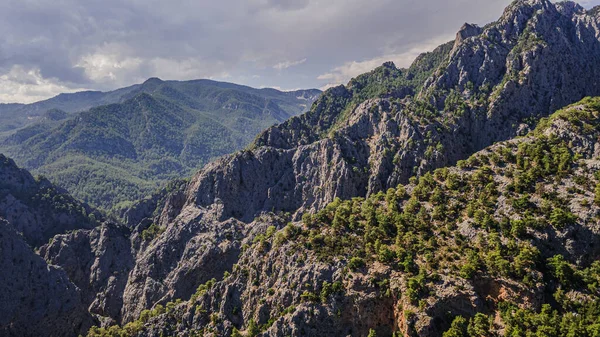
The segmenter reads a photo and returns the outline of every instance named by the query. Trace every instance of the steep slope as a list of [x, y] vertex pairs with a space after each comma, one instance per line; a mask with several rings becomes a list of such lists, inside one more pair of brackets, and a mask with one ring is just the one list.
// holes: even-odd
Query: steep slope
[[[545, 97], [555, 97], [565, 104], [576, 102], [586, 95], [600, 95], [597, 84], [599, 35], [597, 10], [588, 12], [574, 4], [524, 0], [513, 3], [499, 21], [482, 28], [465, 25], [455, 41], [419, 58], [410, 69], [398, 69], [389, 63], [342, 86], [326, 91], [309, 112], [263, 132], [250, 148], [207, 165], [190, 181], [138, 204], [125, 214], [133, 230], [130, 239], [135, 261], [125, 280], [122, 308], [116, 320], [153, 337], [175, 331], [183, 333], [207, 328], [204, 333], [228, 334], [240, 328], [256, 336], [259, 323], [268, 335], [366, 335], [371, 327], [384, 334], [400, 330], [411, 334], [438, 335], [453, 321], [443, 313], [469, 316], [480, 309], [487, 315], [494, 307], [485, 303], [488, 295], [510, 300], [534, 292], [531, 309], [543, 291], [526, 282], [527, 287], [507, 279], [507, 287], [481, 283], [487, 293], [479, 297], [469, 281], [458, 279], [450, 264], [440, 280], [434, 275], [418, 276], [421, 268], [444, 242], [434, 243], [426, 225], [437, 215], [429, 205], [397, 205], [411, 215], [422, 213], [405, 226], [402, 219], [385, 217], [385, 204], [367, 213], [369, 226], [379, 228], [365, 238], [362, 226], [350, 228], [349, 235], [332, 231], [321, 233], [316, 223], [323, 224], [323, 230], [345, 225], [332, 218], [339, 205], [327, 206], [337, 198], [347, 200], [366, 196], [369, 202], [358, 199], [348, 213], [346, 201], [343, 212], [357, 216], [358, 210], [376, 207], [382, 192], [408, 182], [412, 176], [422, 176], [432, 189], [442, 181], [431, 182], [427, 172], [450, 165], [495, 142], [526, 134], [539, 118], [551, 114], [554, 104]], [[472, 236], [455, 231], [463, 224], [450, 215], [447, 233], [442, 233], [454, 241], [447, 244], [457, 254], [443, 259], [449, 263], [462, 259], [459, 253], [477, 243]], [[469, 56], [483, 49], [483, 60], [492, 59], [499, 71], [516, 68], [524, 81], [514, 90], [516, 83], [490, 73]], [[347, 271], [360, 268], [373, 246], [378, 254], [382, 243], [392, 251], [403, 245], [410, 251], [383, 252], [383, 264], [375, 264], [361, 276]], [[505, 54], [479, 46], [487, 44], [486, 31], [511, 37], [503, 46]], [[452, 67], [489, 80], [478, 87], [466, 81], [464, 89], [460, 87], [461, 76], [453, 76]], [[63, 235], [62, 244], [50, 243], [46, 259], [61, 264], [55, 257], [70, 246], [73, 239]], [[480, 186], [468, 185], [468, 189], [451, 194], [461, 211], [464, 197], [479, 199]], [[560, 40], [528, 44], [515, 43], [527, 33], [524, 24], [538, 35]], [[347, 292], [352, 296], [336, 297], [341, 306], [317, 306], [303, 301], [319, 302], [323, 288], [325, 303], [336, 293]], [[323, 209], [316, 221], [306, 217], [306, 225], [281, 229], [286, 223]], [[563, 61], [567, 64], [593, 64], [586, 72], [554, 64]], [[570, 153], [566, 164], [571, 165], [578, 144], [559, 145]], [[335, 253], [332, 263], [313, 248], [322, 246]], [[400, 262], [407, 267], [395, 279], [393, 287], [387, 282]], [[93, 275], [94, 271], [81, 267], [68, 273], [73, 280], [74, 274]], [[227, 274], [223, 271], [231, 270], [223, 283], [199, 285]], [[554, 74], [543, 87], [535, 81], [548, 73]], [[179, 306], [170, 301], [189, 298], [199, 291], [192, 301]], [[566, 209], [555, 217], [573, 219]], [[563, 87], [554, 79], [561, 78], [574, 87]], [[84, 237], [93, 237], [93, 231], [82, 231]], [[426, 296], [430, 288], [438, 300]], [[399, 231], [405, 236], [394, 245]], [[339, 236], [344, 242], [330, 242]], [[493, 275], [496, 265], [488, 267]], [[551, 242], [559, 251], [565, 249]], [[350, 273], [353, 280], [343, 279]], [[256, 239], [254, 248], [247, 247]]]
[[62, 190], [58, 189], [45, 179], [34, 179], [29, 172], [17, 167], [12, 160], [0, 154], [0, 304], [0, 336], [73, 336], [86, 332], [92, 324], [99, 324], [89, 313], [83, 301], [81, 290], [72, 283], [65, 272], [57, 267], [49, 265], [38, 255], [34, 252], [34, 248], [49, 242], [56, 235], [80, 229], [92, 229], [102, 220], [100, 213], [78, 202]]
[[127, 275], [134, 265], [134, 257], [129, 239], [131, 232], [128, 228], [109, 223], [105, 223], [91, 230], [82, 230], [56, 236], [50, 245], [41, 247], [39, 254], [51, 264], [61, 266], [68, 276], [70, 281], [81, 291], [81, 301], [84, 305], [86, 312], [104, 317], [103, 322], [114, 324], [119, 317], [123, 301], [123, 291], [126, 283]]
[[[90, 95], [102, 102], [118, 99], [118, 103], [96, 107], [81, 113], [71, 120], [63, 121], [69, 115], [61, 110], [48, 110], [37, 123], [18, 130], [3, 141], [0, 150], [10, 155], [20, 164], [38, 174], [43, 174], [51, 180], [92, 205], [108, 209], [123, 201], [138, 199], [148, 194], [166, 181], [191, 174], [210, 160], [244, 147], [261, 131], [307, 109], [320, 92], [316, 90], [303, 90], [292, 92], [282, 92], [271, 89], [259, 89], [205, 80], [182, 82], [161, 80], [153, 78], [140, 85], [105, 94]], [[61, 106], [57, 102], [95, 102], [83, 100], [86, 94], [72, 94], [71, 99], [52, 99], [42, 106]]]
[[582, 97], [597, 95], [599, 69], [595, 66], [600, 60], [600, 45], [598, 41], [598, 14], [595, 10], [586, 11], [576, 3], [567, 1], [554, 4], [550, 1], [531, 0], [513, 2], [497, 22], [475, 31], [466, 25], [460, 32], [448, 64], [426, 82], [420, 97], [429, 97], [432, 103], [440, 107], [446, 104], [448, 95], [455, 91], [471, 102], [470, 107], [477, 114], [482, 114], [483, 118], [473, 119], [469, 132], [473, 146], [480, 148], [514, 133], [515, 126], [532, 118], [538, 118], [558, 109]]
[[[201, 285], [189, 301], [168, 303], [144, 314], [128, 326], [133, 335], [240, 335], [239, 330], [250, 336], [325, 335], [365, 336], [371, 331], [381, 335], [430, 336], [475, 336], [536, 334], [546, 336], [595, 336], [599, 325], [600, 299], [598, 266], [600, 237], [600, 98], [585, 100], [555, 113], [527, 136], [496, 144], [459, 163], [457, 167], [439, 169], [411, 182], [371, 196], [344, 201], [338, 199], [314, 215], [306, 215], [302, 222], [285, 225], [277, 218], [257, 220], [254, 234], [245, 239], [245, 247], [238, 261], [221, 281], [213, 280]], [[101, 336], [106, 330], [94, 328], [88, 336]]]
[[26, 336], [74, 336], [86, 332], [94, 322], [81, 301], [81, 293], [69, 280], [65, 272], [52, 266], [48, 266], [42, 258], [34, 253], [31, 249], [5, 220], [0, 218], [0, 285], [0, 335], [9, 337]]
[[45, 179], [36, 180], [30, 173], [17, 167], [12, 160], [0, 154], [0, 218], [6, 219], [15, 230], [23, 235], [24, 239], [32, 246], [39, 246], [45, 243], [56, 234], [64, 233], [70, 230], [95, 227], [102, 218], [100, 214], [89, 207], [78, 202], [62, 190], [58, 189]]

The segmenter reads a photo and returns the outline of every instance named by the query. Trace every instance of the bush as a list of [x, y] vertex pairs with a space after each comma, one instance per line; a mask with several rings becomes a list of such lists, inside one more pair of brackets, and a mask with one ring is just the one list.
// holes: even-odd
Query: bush
[[464, 337], [468, 336], [467, 325], [467, 321], [464, 317], [460, 316], [458, 316], [452, 321], [450, 329], [443, 333], [443, 337]]
[[141, 236], [143, 240], [147, 241], [152, 240], [161, 234], [165, 231], [165, 228], [159, 226], [153, 223], [146, 229], [142, 231]]
[[248, 337], [254, 337], [258, 335], [260, 333], [260, 329], [254, 320], [255, 319], [250, 319], [249, 323], [248, 323], [246, 335]]
[[550, 216], [550, 223], [557, 228], [563, 228], [576, 222], [577, 218], [574, 214], [569, 211], [566, 211], [560, 208], [555, 208], [552, 212]]
[[324, 281], [322, 285], [322, 290], [321, 288], [320, 296], [321, 302], [325, 303], [329, 297], [331, 295], [337, 293], [341, 293], [343, 289], [341, 282], [337, 281], [332, 284], [326, 281]]
[[477, 267], [473, 264], [469, 262], [468, 262], [462, 266], [460, 270], [460, 275], [462, 278], [469, 279], [473, 278], [473, 277], [477, 271]]
[[356, 270], [364, 267], [365, 265], [365, 263], [363, 259], [359, 257], [352, 257], [349, 262], [348, 265], [348, 266], [351, 270], [356, 271]]
[[305, 290], [300, 296], [303, 300], [313, 302], [319, 302], [320, 298], [319, 296], [312, 292]]
[[385, 263], [389, 263], [395, 260], [396, 256], [395, 252], [389, 249], [389, 247], [385, 245], [382, 245], [379, 250], [378, 254], [378, 258], [380, 262]]
[[562, 255], [556, 255], [546, 261], [548, 261], [548, 268], [552, 276], [557, 279], [560, 283], [566, 286], [569, 286], [573, 280], [573, 271], [570, 265], [565, 260]]
[[490, 328], [491, 324], [490, 319], [487, 315], [481, 313], [477, 313], [470, 321], [468, 327], [468, 332], [469, 336], [490, 336]]

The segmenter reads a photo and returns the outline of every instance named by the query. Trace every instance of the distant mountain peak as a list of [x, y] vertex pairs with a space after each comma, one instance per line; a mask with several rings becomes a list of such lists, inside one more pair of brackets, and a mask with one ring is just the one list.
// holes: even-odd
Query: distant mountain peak
[[144, 90], [155, 90], [160, 86], [165, 83], [164, 81], [159, 78], [155, 77], [152, 77], [142, 83], [141, 88], [144, 88]]
[[157, 77], [152, 77], [148, 79], [143, 83], [143, 85], [152, 84], [160, 84], [164, 82], [164, 81]]

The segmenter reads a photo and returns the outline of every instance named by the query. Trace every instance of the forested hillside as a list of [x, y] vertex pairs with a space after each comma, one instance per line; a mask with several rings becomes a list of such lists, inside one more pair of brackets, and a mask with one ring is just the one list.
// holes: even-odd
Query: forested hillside
[[[140, 85], [108, 93], [83, 93], [60, 96], [45, 102], [20, 107], [19, 114], [32, 114], [42, 107], [52, 106], [64, 108], [67, 103], [70, 110], [112, 101], [116, 103], [94, 107], [88, 111], [72, 114], [54, 108], [39, 116], [33, 124], [9, 133], [0, 144], [0, 150], [34, 173], [43, 175], [82, 200], [105, 210], [126, 208], [130, 201], [145, 197], [171, 179], [187, 177], [212, 159], [234, 152], [246, 146], [261, 131], [275, 123], [279, 123], [308, 109], [319, 94], [318, 90], [283, 92], [272, 89], [254, 89], [242, 86], [205, 80], [182, 82], [161, 80], [153, 78]], [[11, 114], [0, 111], [0, 117]]]

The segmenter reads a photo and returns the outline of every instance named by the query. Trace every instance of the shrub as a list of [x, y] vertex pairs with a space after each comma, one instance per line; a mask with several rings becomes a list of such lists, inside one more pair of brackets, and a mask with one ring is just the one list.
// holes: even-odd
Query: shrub
[[359, 257], [352, 257], [349, 262], [348, 265], [349, 268], [354, 271], [361, 268], [365, 266], [365, 263], [363, 259]]
[[258, 335], [260, 333], [260, 329], [254, 320], [255, 319], [250, 319], [249, 323], [248, 323], [246, 335], [248, 337], [254, 337]]
[[477, 270], [477, 267], [473, 264], [469, 262], [468, 262], [462, 266], [460, 270], [460, 276], [463, 278], [467, 279], [471, 279], [475, 274]]
[[314, 293], [307, 290], [306, 290], [301, 294], [301, 298], [306, 301], [315, 302], [319, 302], [320, 298], [319, 296]]
[[563, 228], [576, 222], [577, 218], [574, 214], [569, 211], [566, 211], [560, 208], [555, 208], [552, 212], [550, 216], [550, 223], [557, 228]]
[[165, 228], [159, 226], [153, 223], [146, 229], [142, 231], [141, 236], [143, 240], [148, 241], [154, 239], [165, 231]]
[[467, 325], [467, 321], [464, 317], [460, 316], [458, 316], [452, 321], [450, 329], [443, 333], [443, 337], [464, 337], [468, 336]]
[[552, 276], [556, 278], [561, 284], [566, 285], [570, 285], [573, 278], [573, 271], [570, 265], [565, 260], [562, 255], [555, 255], [547, 260], [548, 262], [548, 267]]
[[490, 319], [487, 315], [481, 313], [477, 313], [470, 321], [468, 327], [468, 332], [469, 336], [490, 336], [490, 328], [491, 324]]

